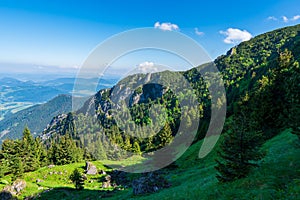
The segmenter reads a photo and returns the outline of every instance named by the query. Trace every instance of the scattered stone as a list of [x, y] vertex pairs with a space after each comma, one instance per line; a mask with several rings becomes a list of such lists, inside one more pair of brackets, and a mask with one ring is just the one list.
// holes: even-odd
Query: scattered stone
[[106, 175], [107, 174], [104, 170], [100, 170], [99, 173], [99, 174]]
[[45, 188], [42, 187], [38, 187], [38, 190], [43, 190]]
[[63, 175], [63, 172], [60, 172], [57, 174], [62, 175]]
[[137, 179], [132, 182], [133, 192], [134, 195], [139, 195], [143, 194], [152, 193], [156, 192], [164, 188], [166, 188], [170, 187], [170, 185], [162, 175], [156, 172], [157, 173], [153, 172], [151, 173], [147, 173], [143, 176], [138, 179]]
[[85, 165], [86, 173], [86, 174], [91, 175], [96, 175], [97, 173], [97, 167], [90, 162], [86, 162], [86, 167]]
[[87, 178], [86, 174], [82, 174], [82, 178], [85, 180], [87, 180]]
[[104, 177], [104, 181], [102, 183], [102, 188], [108, 188], [112, 186], [111, 183], [111, 177], [112, 176], [108, 175]]
[[49, 175], [53, 175], [53, 172], [51, 171], [50, 170]]
[[48, 166], [48, 168], [52, 168], [56, 166], [52, 164]]
[[39, 183], [44, 181], [40, 179], [36, 179], [36, 183]]

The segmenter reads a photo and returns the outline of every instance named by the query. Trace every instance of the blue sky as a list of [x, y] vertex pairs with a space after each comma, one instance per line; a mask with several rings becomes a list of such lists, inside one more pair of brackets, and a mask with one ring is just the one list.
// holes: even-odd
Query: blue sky
[[[213, 58], [225, 53], [233, 46], [256, 35], [281, 27], [293, 25], [300, 23], [300, 0], [287, 0], [217, 1], [186, 1], [130, 0], [124, 1], [120, 0], [86, 1], [60, 1], [54, 0], [50, 1], [26, 0], [0, 0], [0, 73], [8, 72], [45, 72], [49, 73], [59, 71], [66, 73], [74, 73], [93, 49], [100, 43], [113, 35], [130, 29], [155, 26], [166, 31], [178, 31], [192, 38], [205, 48], [208, 54]], [[134, 61], [134, 56], [129, 59], [124, 59], [124, 65], [137, 65], [141, 60]], [[150, 57], [145, 56], [145, 61], [150, 62], [153, 57], [153, 51]], [[123, 65], [120, 61], [117, 65]]]

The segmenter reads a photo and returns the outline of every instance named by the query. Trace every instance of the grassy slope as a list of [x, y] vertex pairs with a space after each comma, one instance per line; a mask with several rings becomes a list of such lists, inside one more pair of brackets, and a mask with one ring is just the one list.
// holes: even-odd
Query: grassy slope
[[186, 166], [175, 175], [171, 176], [171, 181], [174, 187], [164, 190], [158, 193], [143, 197], [140, 199], [227, 199], [300, 199], [300, 162], [299, 158], [300, 154], [300, 148], [298, 138], [294, 135], [292, 135], [288, 129], [268, 142], [262, 147], [267, 153], [259, 168], [253, 169], [248, 177], [231, 183], [223, 184], [219, 184], [215, 177], [216, 172], [213, 167], [215, 164], [213, 161], [216, 153], [209, 154], [210, 158], [206, 158], [205, 162], [197, 161], [196, 157], [199, 149], [199, 145], [193, 146], [185, 156], [190, 157], [187, 159], [183, 158], [178, 162]]
[[[131, 188], [113, 193], [108, 193], [104, 191], [99, 191], [101, 187], [100, 179], [102, 175], [93, 176], [89, 176], [83, 191], [75, 191], [73, 186], [68, 177], [72, 170], [78, 167], [83, 167], [85, 163], [80, 163], [63, 166], [57, 166], [50, 169], [46, 168], [42, 168], [35, 172], [25, 174], [25, 179], [27, 183], [27, 187], [20, 198], [40, 192], [37, 187], [42, 187], [45, 189], [53, 187], [52, 191], [42, 194], [41, 199], [100, 199], [104, 197], [108, 199], [161, 199], [300, 199], [300, 162], [299, 158], [300, 154], [300, 148], [298, 138], [291, 134], [289, 130], [285, 130], [281, 134], [267, 142], [263, 147], [267, 154], [262, 162], [260, 167], [252, 170], [249, 177], [226, 184], [219, 184], [215, 176], [216, 172], [214, 168], [215, 163], [216, 151], [210, 153], [206, 158], [201, 160], [197, 158], [200, 147], [202, 142], [199, 142], [189, 148], [187, 152], [177, 161], [179, 168], [169, 173], [167, 177], [172, 184], [172, 187], [150, 195], [133, 197]], [[99, 162], [94, 162], [99, 169], [108, 170]], [[134, 159], [123, 161], [122, 165], [136, 162]], [[63, 175], [54, 174], [49, 176], [49, 172], [62, 172]], [[115, 164], [110, 161], [104, 161], [101, 163], [110, 164]], [[41, 179], [45, 182], [36, 183], [36, 179]], [[4, 186], [0, 182], [0, 191]], [[9, 181], [11, 177], [4, 177]], [[140, 162], [140, 157], [136, 159]]]

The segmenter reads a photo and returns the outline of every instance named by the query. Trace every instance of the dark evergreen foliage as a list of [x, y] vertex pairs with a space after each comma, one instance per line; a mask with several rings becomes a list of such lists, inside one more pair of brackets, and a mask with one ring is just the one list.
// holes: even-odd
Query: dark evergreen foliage
[[77, 169], [75, 169], [72, 174], [71, 174], [69, 178], [70, 178], [70, 179], [74, 184], [76, 189], [79, 190], [80, 190], [84, 189], [84, 178], [82, 173], [79, 173], [81, 172]]

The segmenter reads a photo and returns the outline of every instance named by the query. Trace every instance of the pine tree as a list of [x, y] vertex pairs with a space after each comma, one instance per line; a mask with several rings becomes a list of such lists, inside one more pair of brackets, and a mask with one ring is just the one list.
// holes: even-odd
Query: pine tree
[[259, 150], [260, 147], [263, 141], [262, 138], [262, 133], [254, 129], [255, 124], [250, 119], [246, 117], [245, 113], [242, 110], [240, 113], [236, 114], [233, 119], [229, 124], [230, 130], [225, 134], [223, 143], [221, 145], [221, 151], [218, 152], [220, 158], [216, 160], [217, 164], [216, 168], [219, 173], [218, 173], [217, 177], [220, 182], [226, 182], [231, 181], [245, 177], [249, 172], [251, 168], [257, 166], [255, 162], [261, 159], [263, 155]]
[[53, 142], [52, 140], [51, 145], [51, 146], [48, 152], [50, 162], [57, 165], [63, 165], [81, 161], [82, 160], [84, 152], [81, 148], [77, 147], [75, 141], [71, 138], [69, 134], [64, 135], [58, 138], [58, 143]]
[[17, 178], [22, 177], [22, 176], [24, 172], [24, 168], [23, 163], [21, 159], [21, 142], [18, 140], [5, 140], [2, 145], [1, 156], [2, 157], [1, 161], [3, 165], [4, 170], [7, 170], [5, 171], [13, 174], [13, 177], [11, 177], [15, 180]]
[[23, 177], [24, 169], [24, 165], [20, 157], [13, 157], [12, 161], [11, 159], [12, 165], [10, 171], [12, 174], [12, 181], [16, 180], [17, 178], [21, 178]]
[[170, 143], [171, 142], [173, 138], [172, 133], [172, 131], [169, 124], [167, 123], [166, 123], [162, 130], [158, 133], [158, 140], [159, 138], [158, 142], [157, 147], [163, 147]]
[[81, 190], [84, 189], [84, 180], [83, 176], [79, 171], [78, 169], [75, 169], [72, 173], [69, 178], [70, 178], [70, 180], [74, 183], [75, 187], [77, 190]]
[[29, 130], [26, 126], [23, 132], [23, 135], [21, 143], [20, 152], [20, 156], [22, 160], [24, 166], [24, 170], [25, 172], [37, 170], [40, 165], [40, 152], [38, 148], [39, 146], [38, 141], [34, 139]]

